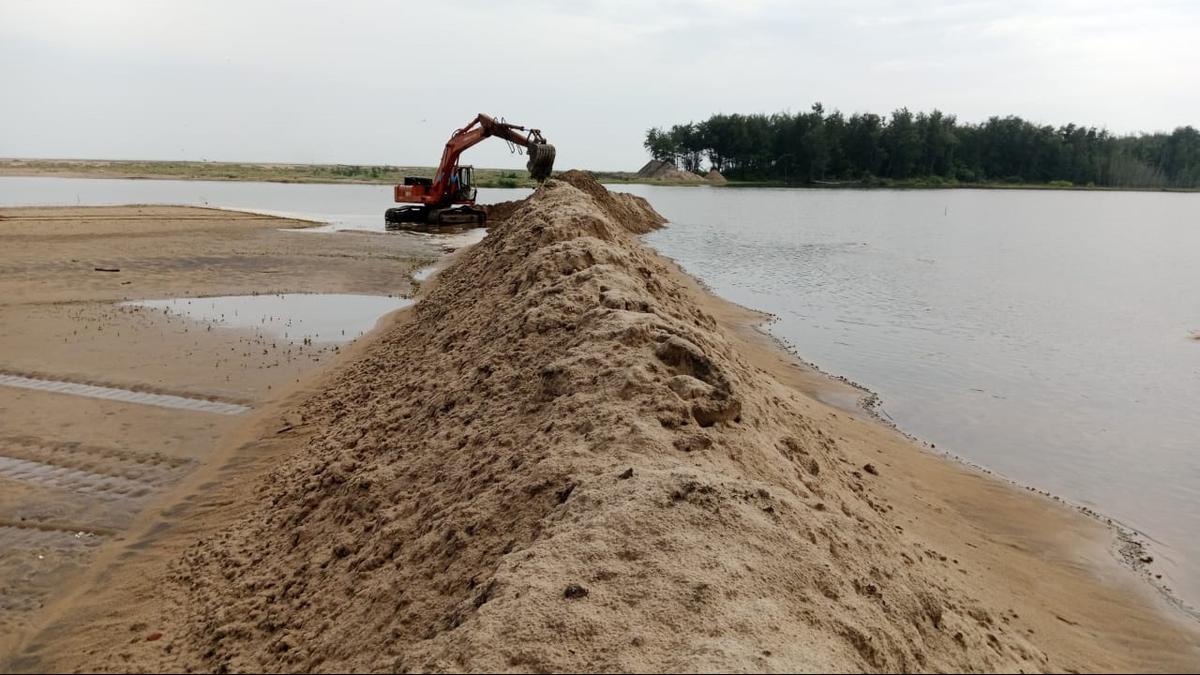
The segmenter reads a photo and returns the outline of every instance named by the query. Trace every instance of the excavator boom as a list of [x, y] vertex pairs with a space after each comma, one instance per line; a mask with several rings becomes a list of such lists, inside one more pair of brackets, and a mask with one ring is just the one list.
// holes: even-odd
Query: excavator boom
[[525, 149], [530, 157], [526, 167], [534, 179], [541, 182], [550, 176], [556, 154], [554, 146], [549, 144], [538, 129], [531, 129], [501, 121], [481, 113], [466, 126], [455, 131], [447, 143], [433, 179], [406, 177], [404, 184], [395, 186], [395, 202], [414, 205], [389, 209], [385, 216], [388, 229], [402, 229], [406, 227], [451, 224], [482, 224], [486, 218], [485, 211], [475, 206], [475, 192], [472, 167], [459, 166], [459, 158], [464, 151], [491, 136], [496, 136]]

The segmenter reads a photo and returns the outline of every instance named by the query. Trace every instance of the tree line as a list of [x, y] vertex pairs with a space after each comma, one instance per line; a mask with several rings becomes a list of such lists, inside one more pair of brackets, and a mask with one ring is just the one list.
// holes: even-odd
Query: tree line
[[1015, 116], [993, 117], [976, 124], [962, 122], [940, 111], [911, 113], [906, 107], [885, 116], [859, 112], [848, 117], [836, 110], [828, 114], [818, 102], [809, 112], [765, 114], [716, 114], [703, 121], [647, 130], [644, 145], [654, 159], [670, 162], [683, 169], [699, 173], [705, 164], [734, 180], [781, 181], [792, 184], [832, 181], [858, 181], [873, 184], [895, 181], [935, 184], [950, 182], [996, 182], [1144, 188], [1200, 188], [1200, 132], [1188, 125], [1168, 133], [1113, 135], [1106, 130], [1070, 124], [1062, 126], [1039, 125]]

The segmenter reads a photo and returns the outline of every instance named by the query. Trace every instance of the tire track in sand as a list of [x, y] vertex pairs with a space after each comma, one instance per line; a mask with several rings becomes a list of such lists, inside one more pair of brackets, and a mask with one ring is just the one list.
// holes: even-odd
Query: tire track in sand
[[146, 496], [182, 476], [191, 461], [158, 454], [145, 454], [122, 449], [102, 448], [73, 443], [52, 442], [28, 437], [0, 437], [0, 475], [14, 480], [106, 499], [134, 499]]
[[74, 395], [107, 400], [191, 411], [228, 415], [240, 415], [252, 409], [248, 406], [230, 402], [172, 394], [150, 392], [61, 380], [54, 380], [9, 373], [0, 372], [0, 386], [6, 386], [60, 394]]

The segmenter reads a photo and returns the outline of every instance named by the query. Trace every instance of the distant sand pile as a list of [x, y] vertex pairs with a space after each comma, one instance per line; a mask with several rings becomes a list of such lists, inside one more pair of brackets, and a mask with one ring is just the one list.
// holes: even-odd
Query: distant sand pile
[[709, 182], [713, 184], [723, 184], [728, 182], [724, 176], [714, 168], [710, 169], [705, 178]]
[[441, 274], [429, 294], [310, 405], [305, 417], [324, 431], [290, 457], [264, 483], [256, 516], [193, 547], [174, 568], [160, 664], [118, 662], [121, 668], [171, 667], [204, 670], [651, 670], [1042, 670], [1045, 658], [989, 610], [971, 601], [930, 552], [902, 544], [869, 483], [889, 479], [871, 467], [850, 466], [822, 423], [799, 415], [796, 394], [747, 362], [662, 259], [635, 237], [663, 222], [643, 200], [608, 192], [585, 175], [572, 172], [547, 183]]
[[679, 170], [674, 164], [657, 160], [650, 160], [635, 174], [639, 178], [643, 178], [673, 182], [696, 183], [705, 182], [704, 178], [689, 171]]

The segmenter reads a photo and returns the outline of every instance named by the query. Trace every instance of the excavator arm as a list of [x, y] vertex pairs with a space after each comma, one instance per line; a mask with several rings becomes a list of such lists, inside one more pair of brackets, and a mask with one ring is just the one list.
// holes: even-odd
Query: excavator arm
[[554, 147], [546, 142], [538, 129], [527, 129], [521, 126], [499, 121], [485, 114], [481, 113], [465, 127], [455, 131], [446, 145], [433, 182], [431, 193], [438, 195], [444, 194], [449, 188], [448, 184], [461, 155], [466, 150], [491, 136], [496, 136], [516, 145], [527, 148], [530, 159], [527, 166], [532, 178], [540, 182], [548, 178], [553, 166], [555, 151]]
[[[466, 126], [455, 131], [447, 143], [433, 179], [406, 178], [404, 184], [395, 186], [395, 202], [420, 205], [389, 209], [386, 214], [387, 227], [403, 228], [404, 224], [421, 223], [430, 225], [473, 222], [482, 224], [486, 212], [474, 206], [474, 192], [463, 190], [470, 185], [457, 184], [459, 177], [464, 184], [469, 182], [469, 168], [460, 168], [459, 159], [462, 153], [488, 137], [495, 136], [526, 149], [529, 156], [527, 167], [532, 178], [540, 183], [548, 178], [552, 170], [556, 152], [554, 146], [546, 142], [540, 131], [500, 121], [481, 113]], [[449, 208], [456, 203], [468, 205], [457, 209]]]

